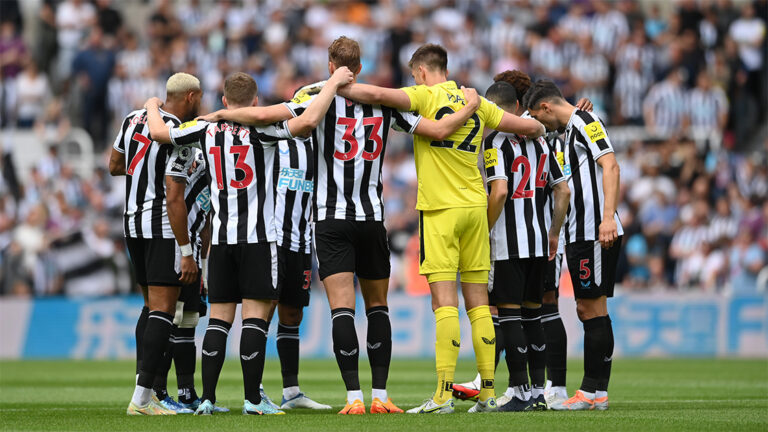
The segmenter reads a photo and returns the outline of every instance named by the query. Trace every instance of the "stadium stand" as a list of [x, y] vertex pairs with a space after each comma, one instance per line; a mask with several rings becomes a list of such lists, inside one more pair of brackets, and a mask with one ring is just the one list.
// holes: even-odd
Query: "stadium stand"
[[[408, 84], [407, 60], [418, 45], [426, 41], [440, 43], [448, 49], [450, 78], [484, 92], [498, 71], [520, 68], [534, 76], [555, 79], [569, 99], [589, 97], [612, 131], [622, 171], [621, 214], [626, 232], [618, 279], [624, 290], [663, 290], [754, 293], [768, 254], [768, 101], [766, 1], [519, 1], [515, 2], [408, 0], [314, 2], [265, 0], [215, 1], [3, 0], [0, 4], [0, 152], [0, 296], [103, 296], [132, 292], [122, 236], [123, 182], [106, 174], [107, 154], [123, 116], [152, 96], [163, 96], [165, 79], [176, 70], [198, 74], [204, 87], [203, 112], [220, 108], [223, 78], [232, 71], [244, 70], [257, 80], [262, 105], [289, 99], [298, 87], [327, 77], [327, 45], [341, 34], [360, 40], [363, 52], [363, 82], [395, 87]], [[417, 224], [415, 175], [410, 137], [391, 137], [384, 172], [386, 213], [393, 261], [391, 285], [406, 292], [423, 292], [422, 282], [412, 274]]]

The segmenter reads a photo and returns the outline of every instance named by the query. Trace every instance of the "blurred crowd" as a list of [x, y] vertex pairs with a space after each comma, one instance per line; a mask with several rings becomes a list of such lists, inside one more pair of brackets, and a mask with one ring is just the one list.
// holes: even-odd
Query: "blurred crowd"
[[[109, 295], [133, 290], [122, 240], [123, 179], [109, 177], [103, 166], [122, 117], [152, 96], [163, 96], [166, 77], [179, 70], [198, 75], [204, 88], [203, 112], [220, 108], [223, 79], [233, 71], [247, 71], [257, 80], [261, 105], [287, 100], [298, 87], [327, 77], [327, 46], [341, 34], [359, 40], [363, 53], [361, 81], [393, 87], [413, 84], [406, 65], [413, 51], [424, 42], [441, 43], [449, 52], [449, 78], [484, 92], [497, 72], [513, 68], [556, 81], [570, 100], [588, 96], [611, 131], [630, 130], [629, 138], [615, 142], [622, 171], [621, 217], [627, 230], [619, 277], [626, 289], [659, 289], [754, 292], [768, 253], [768, 141], [764, 141], [768, 93], [766, 21], [768, 1], [682, 0], [677, 2], [580, 0], [570, 1], [415, 0], [348, 1], [270, 0], [58, 0], [25, 1], [3, 0], [0, 4], [0, 125], [5, 130], [27, 130], [48, 149], [31, 167], [19, 168], [7, 145], [0, 164], [0, 294], [37, 295]], [[414, 164], [409, 139], [398, 134], [387, 148], [385, 170], [385, 204], [393, 258], [392, 286], [405, 290], [417, 281], [414, 263], [418, 246]], [[60, 153], [61, 144], [75, 127], [88, 131], [98, 156], [92, 174], [78, 174]]]

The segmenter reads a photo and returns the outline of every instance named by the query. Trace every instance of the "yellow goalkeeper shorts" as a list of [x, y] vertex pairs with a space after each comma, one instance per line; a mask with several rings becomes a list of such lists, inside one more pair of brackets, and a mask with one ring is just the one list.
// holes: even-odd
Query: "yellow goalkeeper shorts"
[[455, 280], [457, 272], [461, 273], [461, 280], [470, 283], [487, 283], [490, 266], [490, 246], [486, 207], [466, 207], [424, 211], [420, 211], [420, 274], [426, 275], [430, 283], [440, 281]]

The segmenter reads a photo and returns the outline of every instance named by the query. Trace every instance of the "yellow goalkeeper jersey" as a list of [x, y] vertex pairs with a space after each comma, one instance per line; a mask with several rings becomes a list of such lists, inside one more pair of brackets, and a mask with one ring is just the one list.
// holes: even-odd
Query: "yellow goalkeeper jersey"
[[[416, 210], [436, 210], [449, 208], [487, 206], [487, 199], [480, 171], [477, 166], [478, 154], [482, 146], [483, 132], [484, 127], [495, 129], [501, 121], [504, 111], [493, 103], [481, 97], [480, 107], [460, 129], [443, 141], [435, 141], [419, 135], [414, 135], [414, 145], [415, 159], [418, 181], [418, 192]], [[444, 116], [460, 110], [466, 103], [463, 94], [454, 81], [447, 81], [432, 86], [418, 85], [401, 89], [410, 97], [411, 109], [426, 118], [438, 120]]]

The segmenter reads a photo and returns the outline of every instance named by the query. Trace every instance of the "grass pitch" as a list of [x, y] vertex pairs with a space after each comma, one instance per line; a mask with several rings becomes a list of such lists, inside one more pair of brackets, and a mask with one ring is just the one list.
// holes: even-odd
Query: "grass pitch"
[[[265, 431], [399, 431], [403, 430], [438, 431], [470, 430], [474, 431], [515, 430], [527, 432], [537, 430], [555, 431], [568, 429], [576, 431], [625, 430], [659, 431], [708, 430], [729, 431], [768, 430], [768, 360], [652, 359], [619, 359], [614, 362], [610, 392], [610, 410], [603, 412], [558, 412], [465, 414], [471, 403], [457, 402], [457, 414], [440, 416], [386, 415], [340, 416], [335, 414], [343, 405], [345, 392], [334, 360], [302, 360], [300, 379], [302, 390], [315, 400], [333, 405], [333, 412], [290, 411], [284, 416], [259, 417], [240, 415], [243, 397], [239, 362], [229, 361], [225, 364], [217, 393], [219, 404], [231, 408], [233, 412], [209, 417], [178, 416], [172, 417], [129, 417], [124, 414], [134, 387], [133, 363], [129, 361], [0, 361], [0, 430], [111, 431], [233, 431], [258, 429]], [[389, 394], [401, 408], [407, 409], [416, 405], [433, 392], [433, 361], [395, 360], [392, 365], [389, 383]], [[279, 402], [281, 387], [278, 362], [268, 361], [265, 376], [267, 393]], [[582, 370], [581, 361], [569, 362], [568, 388], [570, 393], [578, 386]], [[474, 363], [462, 359], [457, 372], [457, 382], [474, 378]], [[370, 403], [370, 377], [366, 361], [361, 359], [361, 380], [367, 403]], [[504, 362], [499, 367], [498, 383], [507, 384]], [[174, 393], [175, 381], [172, 370], [168, 388]], [[198, 362], [198, 387], [200, 391]]]

